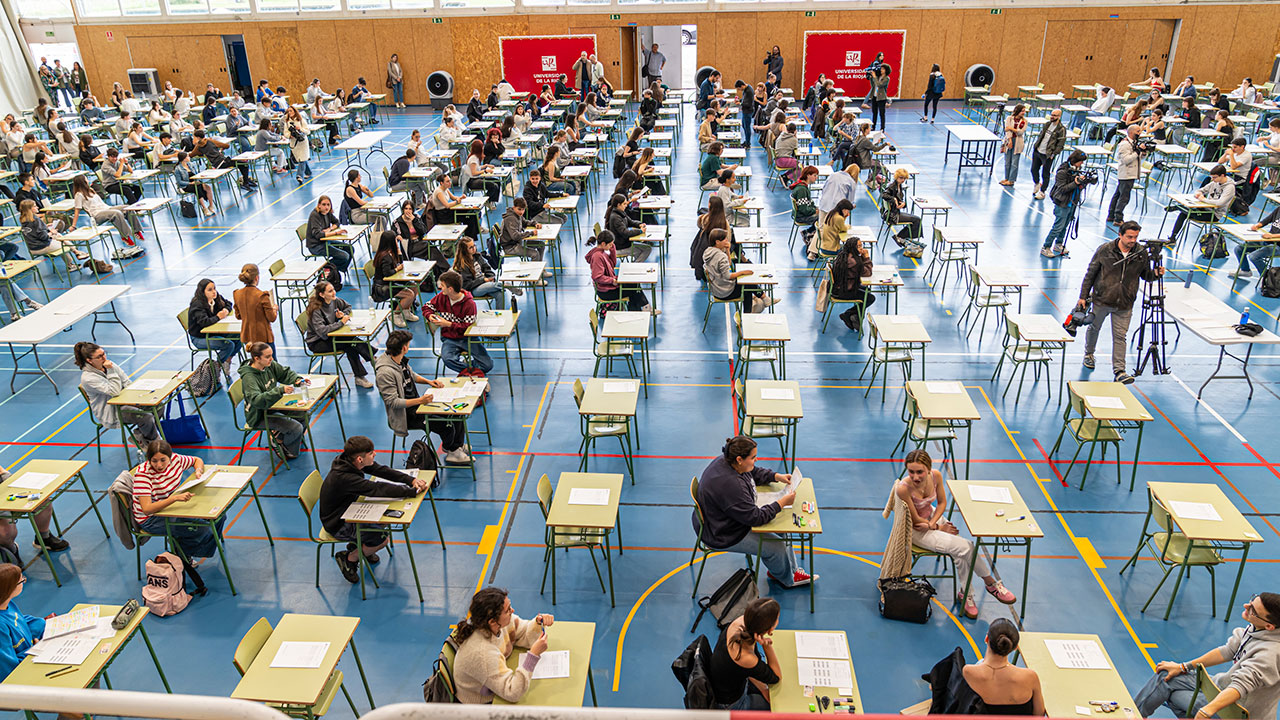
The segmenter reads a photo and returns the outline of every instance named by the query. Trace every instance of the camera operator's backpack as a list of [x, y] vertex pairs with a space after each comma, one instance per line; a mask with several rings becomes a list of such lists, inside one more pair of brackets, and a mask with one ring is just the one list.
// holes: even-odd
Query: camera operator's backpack
[[1202, 258], [1210, 260], [1224, 258], [1228, 256], [1228, 252], [1225, 241], [1221, 232], [1215, 228], [1207, 232], [1199, 241]]

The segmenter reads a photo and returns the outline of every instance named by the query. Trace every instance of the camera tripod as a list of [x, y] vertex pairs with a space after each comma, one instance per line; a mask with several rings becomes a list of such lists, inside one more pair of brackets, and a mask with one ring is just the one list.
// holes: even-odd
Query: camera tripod
[[[1150, 361], [1153, 374], [1169, 374], [1171, 370], [1167, 363], [1165, 327], [1168, 323], [1165, 311], [1164, 275], [1158, 275], [1155, 280], [1146, 282], [1143, 290], [1142, 309], [1138, 328], [1135, 339], [1140, 355], [1136, 368], [1135, 374], [1141, 376]], [[1163, 267], [1162, 244], [1149, 242], [1146, 246], [1149, 252], [1151, 268], [1155, 272]], [[1143, 350], [1144, 340], [1148, 334], [1150, 339]]]

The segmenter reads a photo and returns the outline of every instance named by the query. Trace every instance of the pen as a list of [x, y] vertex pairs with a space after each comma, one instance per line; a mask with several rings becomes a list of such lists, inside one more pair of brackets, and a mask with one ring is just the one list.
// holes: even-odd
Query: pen
[[1014, 522], [1026, 519], [1026, 515], [1022, 515], [1017, 517], [1007, 519], [1006, 522]]
[[76, 666], [69, 665], [54, 670], [46, 673], [46, 677], [53, 677], [62, 673], [67, 672], [74, 669]]

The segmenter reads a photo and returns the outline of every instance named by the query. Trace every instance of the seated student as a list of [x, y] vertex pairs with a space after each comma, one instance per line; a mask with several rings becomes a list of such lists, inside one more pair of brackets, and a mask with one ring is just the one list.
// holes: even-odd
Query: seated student
[[911, 240], [917, 243], [922, 234], [920, 217], [904, 211], [906, 204], [906, 184], [910, 177], [909, 173], [903, 168], [899, 168], [894, 171], [893, 181], [884, 188], [881, 195], [882, 206], [887, 222], [905, 224], [905, 226], [894, 235], [893, 239], [901, 247], [905, 247]]
[[[974, 542], [959, 537], [957, 528], [943, 517], [947, 503], [947, 492], [940, 471], [932, 468], [932, 461], [928, 453], [920, 448], [907, 453], [905, 461], [906, 476], [895, 484], [895, 492], [898, 498], [905, 502], [911, 514], [912, 527], [911, 540], [914, 545], [953, 557], [957, 577], [969, 577], [969, 564], [973, 562], [973, 574], [982, 579], [988, 592], [1003, 604], [1013, 605], [1017, 598], [993, 575], [985, 558], [975, 554]], [[957, 599], [963, 602], [964, 615], [976, 619], [978, 610], [972, 594], [960, 599], [958, 590]]]
[[286, 95], [286, 90], [284, 86], [276, 86], [275, 95], [271, 100], [271, 108], [279, 113], [285, 113], [290, 107]]
[[547, 191], [554, 194], [573, 195], [579, 194], [579, 189], [575, 181], [569, 180], [560, 176], [560, 170], [559, 159], [562, 155], [562, 147], [553, 145], [547, 148], [543, 163], [540, 169], [541, 180], [547, 187]]
[[390, 533], [385, 524], [368, 524], [361, 526], [359, 535], [361, 547], [357, 548], [357, 526], [343, 520], [342, 515], [362, 496], [408, 498], [426, 491], [427, 483], [415, 476], [377, 463], [374, 444], [367, 436], [353, 435], [346, 440], [342, 452], [334, 460], [322, 484], [319, 496], [319, 517], [325, 530], [337, 539], [347, 541], [346, 552], [335, 552], [335, 559], [344, 578], [354, 584], [360, 582], [361, 553], [369, 564], [378, 564], [377, 552], [389, 544]]
[[513, 127], [516, 133], [521, 135], [529, 131], [529, 129], [533, 122], [533, 118], [530, 114], [526, 112], [524, 104], [515, 106], [514, 113], [511, 117]]
[[292, 370], [275, 362], [273, 348], [263, 341], [245, 345], [250, 359], [237, 369], [241, 377], [246, 423], [254, 427], [266, 426], [275, 437], [276, 446], [282, 448], [285, 459], [292, 460], [297, 458], [301, 449], [308, 416], [303, 412], [276, 411], [269, 409], [285, 395], [293, 393], [296, 387], [309, 384], [307, 380], [299, 376]]
[[409, 259], [425, 259], [434, 263], [431, 272], [432, 287], [437, 276], [449, 268], [448, 260], [437, 246], [424, 238], [428, 232], [425, 220], [417, 212], [417, 208], [412, 201], [406, 200], [401, 205], [401, 214], [392, 225], [390, 232], [394, 235], [401, 261]]
[[[506, 288], [496, 280], [496, 274], [482, 254], [477, 251], [474, 238], [464, 235], [459, 239], [455, 253], [455, 257], [452, 269], [461, 277], [464, 289], [472, 294], [473, 298], [493, 297], [495, 309], [504, 310], [506, 305]], [[520, 287], [508, 288], [513, 296], [520, 296], [524, 293]]]
[[477, 138], [471, 142], [465, 162], [460, 170], [459, 179], [459, 185], [469, 191], [481, 191], [485, 193], [490, 207], [495, 206], [501, 196], [502, 180], [485, 174], [493, 172], [494, 166], [482, 162], [483, 150], [483, 143]]
[[197, 173], [191, 163], [190, 156], [186, 151], [177, 151], [177, 163], [173, 170], [175, 184], [180, 193], [189, 193], [194, 194], [205, 216], [216, 214], [212, 205], [213, 199], [213, 189], [208, 183], [193, 183], [192, 176]]
[[[434, 214], [435, 224], [452, 224], [458, 221], [456, 208], [464, 200], [463, 196], [455, 194], [451, 191], [452, 180], [449, 174], [443, 172], [437, 179], [437, 188], [431, 195], [428, 202], [431, 210]], [[479, 221], [475, 213], [466, 213], [461, 220], [467, 227], [466, 234], [474, 238], [479, 236]]]
[[[506, 149], [504, 142], [503, 144], [502, 130], [497, 127], [491, 127], [486, 133], [486, 138], [483, 144], [482, 151], [482, 159], [483, 163], [490, 165], [502, 159]], [[514, 127], [513, 121], [510, 127]], [[511, 120], [510, 115], [507, 120]]]
[[[1219, 164], [1211, 168], [1208, 182], [1193, 194], [1197, 200], [1202, 200], [1213, 206], [1213, 213], [1218, 221], [1222, 221], [1234, 201], [1235, 193], [1235, 186], [1229, 177], [1226, 169], [1223, 165]], [[1176, 211], [1178, 215], [1174, 223], [1169, 236], [1169, 241], [1175, 241], [1188, 219], [1188, 212], [1184, 209]]]
[[[405, 176], [410, 170], [418, 165], [417, 161], [418, 153], [412, 146], [405, 150], [404, 154], [393, 162], [388, 170], [387, 187], [392, 192], [402, 192], [411, 191], [411, 198], [414, 203], [420, 203], [423, 197], [422, 186], [420, 181], [411, 188]], [[418, 132], [415, 128], [414, 133]]]
[[261, 79], [258, 83], [255, 96], [256, 101], [260, 102], [265, 98], [269, 100], [275, 96], [269, 85], [269, 81], [265, 79]]
[[345, 241], [346, 233], [339, 223], [338, 218], [333, 215], [331, 200], [327, 195], [322, 195], [318, 198], [316, 207], [309, 216], [306, 233], [306, 245], [308, 252], [316, 256], [327, 257], [342, 275], [347, 273], [355, 251], [350, 242]]
[[[33, 515], [36, 527], [46, 548], [51, 552], [59, 552], [67, 549], [71, 546], [68, 541], [55, 535], [49, 530], [53, 508], [52, 503], [47, 503], [45, 508]], [[11, 558], [21, 564], [21, 557], [17, 538], [19, 531], [16, 520], [0, 518], [0, 546]], [[11, 473], [6, 469], [0, 467], [0, 482], [7, 480]], [[33, 541], [32, 546], [38, 553], [41, 549], [39, 541]], [[0, 619], [4, 607], [0, 605]], [[0, 590], [0, 599], [6, 596]], [[0, 648], [0, 658], [4, 651]], [[4, 661], [0, 660], [0, 666]]]
[[412, 334], [404, 330], [394, 330], [387, 337], [385, 351], [375, 360], [375, 380], [386, 409], [388, 425], [397, 437], [406, 437], [410, 429], [434, 433], [440, 436], [443, 451], [441, 455], [446, 462], [453, 464], [468, 464], [472, 459], [466, 451], [466, 429], [462, 423], [439, 419], [427, 420], [427, 416], [419, 414], [416, 409], [420, 405], [433, 402], [432, 393], [420, 394], [416, 385], [425, 385], [431, 388], [443, 387], [443, 382], [419, 376], [410, 366], [407, 353], [413, 340]]
[[272, 122], [264, 117], [258, 124], [258, 128], [254, 135], [253, 150], [259, 152], [267, 152], [272, 161], [273, 169], [277, 174], [283, 174], [288, 172], [285, 152], [279, 143], [284, 143], [285, 137], [272, 130]]
[[1251, 279], [1254, 274], [1248, 270], [1250, 260], [1261, 275], [1273, 263], [1275, 255], [1280, 252], [1280, 248], [1274, 240], [1280, 239], [1280, 207], [1276, 207], [1249, 228], [1253, 231], [1261, 233], [1261, 239], [1269, 242], [1242, 242], [1237, 245], [1234, 252], [1239, 261], [1239, 269], [1229, 276], [1238, 279]]
[[498, 87], [496, 83], [491, 85], [490, 91], [485, 100], [485, 107], [489, 110], [496, 109], [499, 101]]
[[709, 242], [702, 254], [703, 269], [709, 291], [719, 300], [740, 300], [747, 312], [761, 312], [771, 304], [763, 301], [761, 293], [747, 289], [736, 282], [736, 278], [751, 274], [750, 270], [734, 271], [730, 253], [730, 237], [726, 229], [716, 228], [709, 232]]
[[1254, 160], [1258, 166], [1267, 168], [1268, 178], [1266, 184], [1267, 188], [1274, 188], [1280, 185], [1280, 117], [1273, 117], [1268, 124], [1268, 133], [1265, 138], [1259, 134], [1257, 141], [1267, 152], [1262, 153]]
[[715, 190], [718, 185], [718, 176], [724, 170], [736, 170], [739, 164], [723, 164], [721, 157], [725, 145], [717, 141], [712, 141], [705, 151], [706, 155], [699, 168], [699, 179], [702, 190]]
[[34, 645], [42, 639], [45, 629], [46, 619], [23, 614], [14, 601], [21, 593], [27, 579], [23, 574], [22, 568], [14, 564], [0, 564], [0, 678], [7, 678], [27, 656]]
[[242, 346], [238, 340], [220, 336], [210, 336], [203, 333], [204, 329], [225, 319], [233, 312], [232, 303], [219, 294], [215, 282], [208, 278], [202, 278], [198, 283], [194, 294], [189, 304], [187, 321], [188, 331], [193, 347], [213, 351], [229, 385], [231, 381], [231, 364]]
[[121, 110], [112, 128], [117, 138], [122, 138], [128, 135], [133, 123], [132, 115], [129, 111]]
[[[308, 327], [304, 340], [310, 351], [318, 353], [328, 353], [335, 351], [335, 343], [329, 334], [350, 323], [351, 307], [347, 302], [337, 297], [332, 283], [321, 279], [316, 284], [313, 292], [304, 311], [308, 319]], [[343, 347], [355, 377], [355, 385], [364, 388], [372, 388], [373, 384], [366, 378], [367, 372], [361, 360], [373, 362], [368, 346], [362, 343], [348, 343]]]
[[[386, 302], [392, 299], [390, 277], [400, 272], [403, 268], [405, 258], [401, 253], [396, 234], [391, 231], [380, 232], [376, 250], [373, 260], [374, 273], [371, 284], [371, 297], [376, 302]], [[412, 312], [418, 297], [418, 288], [408, 287], [402, 281], [394, 296], [392, 321], [396, 328], [407, 328], [407, 322], [417, 322], [421, 318]], [[428, 286], [431, 281], [427, 280], [423, 284]]]
[[806, 585], [816, 579], [799, 567], [789, 547], [780, 537], [772, 533], [752, 533], [750, 528], [768, 523], [785, 507], [792, 505], [795, 499], [795, 491], [788, 492], [776, 501], [760, 506], [756, 506], [754, 486], [777, 482], [789, 482], [792, 476], [756, 466], [758, 452], [756, 441], [744, 435], [727, 439], [722, 451], [701, 473], [697, 499], [705, 526], [699, 527], [698, 511], [692, 514], [693, 527], [705, 545], [717, 550], [752, 555], [760, 553], [770, 579], [788, 588]]
[[237, 278], [244, 286], [233, 293], [235, 317], [241, 320], [240, 341], [246, 349], [252, 344], [261, 342], [270, 345], [274, 351], [274, 338], [272, 324], [277, 320], [279, 308], [270, 292], [257, 288], [260, 272], [256, 264], [244, 264]]
[[79, 384], [84, 390], [95, 419], [106, 428], [118, 428], [122, 421], [129, 430], [138, 449], [144, 448], [152, 441], [160, 438], [155, 419], [151, 414], [131, 406], [118, 406], [109, 404], [110, 400], [119, 394], [129, 383], [129, 378], [120, 368], [107, 359], [106, 351], [95, 343], [86, 341], [75, 344], [73, 353], [75, 362], [82, 372]]
[[[493, 368], [494, 362], [483, 345], [475, 344], [469, 347], [465, 337], [466, 330], [475, 322], [477, 311], [476, 305], [470, 293], [463, 290], [460, 275], [452, 270], [442, 274], [437, 282], [439, 293], [428, 304], [424, 311], [429, 313], [427, 320], [430, 324], [440, 329], [442, 344], [441, 354], [444, 365], [460, 374], [470, 370], [474, 375], [477, 369], [481, 375], [486, 374]], [[460, 356], [465, 352], [471, 353], [471, 365], [463, 362]]]
[[81, 104], [80, 117], [85, 125], [92, 125], [105, 119], [105, 115], [93, 98], [85, 98]]
[[78, 158], [84, 167], [89, 170], [95, 172], [100, 168], [104, 157], [100, 149], [93, 145], [93, 137], [86, 133], [80, 136], [78, 152]]
[[[458, 621], [452, 636], [458, 647], [453, 668], [453, 675], [459, 702], [470, 704], [491, 704], [495, 696], [512, 703], [519, 702], [528, 690], [534, 670], [547, 647], [545, 628], [554, 625], [554, 615], [539, 614], [527, 621], [515, 615], [506, 590], [490, 586], [479, 590], [473, 597], [466, 617]], [[517, 646], [530, 650], [515, 670], [508, 668], [507, 659]]]
[[[21, 224], [21, 234], [30, 254], [34, 258], [44, 255], [53, 255], [63, 251], [64, 247], [58, 238], [58, 232], [47, 225], [36, 210], [36, 205], [33, 199], [27, 198], [19, 201], [19, 220]], [[68, 246], [61, 256], [69, 272], [75, 270], [83, 263], [89, 263], [89, 255]], [[99, 274], [106, 268], [111, 268], [103, 261], [98, 261]], [[13, 288], [19, 287], [14, 283]]]
[[121, 195], [125, 198], [126, 204], [134, 204], [142, 195], [142, 191], [139, 185], [132, 181], [121, 179], [132, 173], [133, 169], [130, 162], [123, 157], [116, 148], [112, 147], [107, 150], [107, 158], [102, 167], [106, 180], [105, 188], [108, 193]]
[[741, 209], [749, 198], [737, 192], [740, 186], [736, 183], [736, 171], [731, 169], [722, 170], [718, 178], [718, 186], [715, 191], [715, 196], [719, 197], [728, 211], [734, 226], [746, 226], [749, 222], [749, 216]]
[[343, 193], [343, 199], [339, 209], [339, 222], [346, 224], [373, 225], [375, 230], [380, 229], [383, 221], [381, 215], [372, 216], [363, 208], [369, 202], [373, 195], [372, 191], [363, 183], [361, 174], [359, 170], [353, 168], [348, 171]]
[[848, 229], [846, 222], [851, 213], [852, 205], [848, 200], [841, 200], [825, 218], [821, 225], [821, 229], [815, 237], [817, 239], [816, 248], [828, 257], [838, 252], [842, 245]]
[[174, 91], [175, 97], [172, 114], [173, 119], [181, 118], [185, 120], [189, 114], [192, 106], [191, 98], [185, 94], [183, 90], [178, 89]]
[[74, 227], [82, 210], [97, 223], [111, 223], [116, 229], [125, 245], [131, 248], [143, 240], [140, 223], [136, 214], [126, 214], [117, 207], [108, 206], [89, 184], [84, 175], [74, 178], [72, 186], [74, 206], [74, 212], [68, 226]]
[[772, 636], [778, 625], [780, 608], [776, 600], [767, 597], [754, 599], [747, 605], [743, 614], [733, 621], [721, 631], [709, 659], [708, 674], [713, 694], [713, 707], [721, 709], [767, 711], [771, 709], [769, 686], [782, 680], [780, 662], [774, 649]]
[[185, 571], [196, 585], [193, 595], [203, 595], [208, 591], [191, 560], [211, 557], [218, 551], [218, 541], [214, 534], [221, 538], [225, 516], [217, 517], [213, 531], [205, 524], [196, 525], [171, 523], [155, 514], [173, 505], [189, 501], [194, 495], [190, 492], [176, 492], [184, 480], [183, 472], [191, 468], [193, 477], [199, 478], [205, 471], [203, 460], [199, 457], [175, 454], [169, 443], [162, 439], [154, 439], [145, 448], [145, 461], [133, 469], [132, 500], [132, 518], [140, 530], [153, 534], [169, 536], [178, 546]]
[[1034, 670], [1018, 667], [1009, 660], [1009, 656], [1018, 649], [1020, 634], [1015, 624], [1007, 618], [996, 618], [989, 626], [986, 636], [987, 651], [978, 662], [963, 666], [963, 679], [980, 699], [975, 714], [988, 715], [1020, 715], [1043, 717], [1045, 713], [1043, 694], [1039, 678]]
[[810, 190], [810, 185], [818, 179], [819, 171], [815, 166], [807, 165], [800, 170], [799, 177], [790, 194], [794, 209], [794, 220], [797, 225], [809, 225], [802, 233], [807, 244], [810, 235], [816, 232], [817, 213], [817, 207]]
[[577, 96], [577, 92], [572, 88], [567, 85], [567, 75], [561, 74], [556, 81], [554, 89], [554, 96], [558, 99], [571, 99]]
[[1247, 141], [1242, 136], [1232, 140], [1218, 162], [1225, 167], [1234, 180], [1246, 180], [1254, 165], [1253, 155], [1247, 149]]
[[368, 89], [364, 77], [359, 77], [356, 83], [352, 88], [348, 96], [351, 102], [369, 102], [370, 122], [375, 125], [381, 123], [378, 119], [378, 104], [368, 99], [368, 96], [372, 94]]
[[535, 222], [542, 223], [556, 223], [563, 224], [567, 221], [564, 216], [554, 213], [547, 209], [547, 202], [553, 196], [558, 197], [562, 194], [549, 192], [540, 168], [535, 168], [530, 171], [528, 179], [522, 190], [522, 196], [526, 205], [526, 215]]
[[[876, 299], [875, 295], [862, 285], [862, 278], [872, 275], [873, 265], [870, 249], [862, 244], [861, 238], [849, 237], [831, 262], [832, 279], [831, 298], [843, 300], [862, 300], [861, 311], [864, 315]], [[841, 313], [840, 318], [850, 330], [858, 330], [855, 314], [859, 311], [857, 306], [851, 305], [848, 310]]]
[[716, 109], [708, 109], [704, 115], [704, 119], [699, 126], [698, 137], [698, 143], [700, 152], [707, 153], [713, 143], [717, 142], [716, 131], [716, 127], [718, 115]]
[[618, 255], [631, 257], [635, 262], [645, 262], [653, 247], [647, 243], [634, 240], [645, 235], [647, 231], [647, 224], [636, 221], [627, 211], [628, 197], [622, 194], [614, 194], [609, 201], [604, 218], [604, 227], [611, 232], [615, 240], [615, 249]]
[[[522, 196], [514, 199], [502, 216], [499, 240], [502, 256], [514, 256], [538, 261], [542, 259], [544, 249], [540, 241], [537, 245], [525, 243], [535, 236], [542, 224], [526, 219], [527, 204]], [[550, 276], [550, 270], [545, 270], [544, 276]]]
[[147, 152], [151, 148], [157, 143], [156, 139], [144, 131], [141, 123], [133, 121], [127, 135], [123, 140], [123, 146], [126, 152], [138, 159], [144, 160]]
[[207, 137], [204, 129], [198, 129], [192, 133], [193, 143], [193, 156], [204, 157], [209, 167], [218, 169], [229, 168], [235, 168], [239, 170], [241, 176], [240, 185], [244, 190], [251, 190], [257, 187], [258, 183], [252, 178], [248, 164], [235, 164], [222, 152], [231, 145], [217, 138]]
[[[1178, 717], [1209, 718], [1235, 702], [1248, 712], [1248, 717], [1262, 719], [1276, 717], [1280, 688], [1277, 666], [1278, 644], [1280, 637], [1280, 593], [1262, 592], [1245, 602], [1241, 616], [1248, 625], [1234, 629], [1223, 645], [1185, 662], [1163, 661], [1156, 663], [1156, 672], [1134, 698], [1141, 717], [1151, 717], [1163, 704]], [[1225, 663], [1231, 663], [1225, 671], [1210, 677], [1221, 692], [1210, 702], [1204, 692], [1196, 693], [1196, 666], [1213, 667]], [[1196, 694], [1195, 706], [1191, 705], [1193, 693]]]
[[466, 118], [469, 123], [477, 122], [483, 119], [483, 114], [487, 110], [482, 100], [478, 89], [474, 89], [466, 108]]
[[642, 290], [633, 287], [623, 290], [617, 282], [617, 253], [614, 234], [607, 229], [600, 231], [598, 235], [588, 239], [587, 246], [595, 245], [586, 254], [585, 258], [591, 269], [591, 279], [598, 300], [609, 301], [625, 300], [629, 311], [638, 311], [649, 312], [656, 316], [662, 312], [654, 308]]
[[437, 133], [437, 140], [443, 144], [447, 144], [455, 141], [462, 135], [461, 130], [458, 126], [454, 116], [444, 116], [442, 120], [442, 124]]
[[155, 157], [159, 169], [164, 169], [164, 166], [174, 164], [178, 161], [177, 156], [181, 150], [179, 146], [173, 142], [173, 137], [171, 133], [167, 132], [162, 132], [158, 138], [158, 143], [155, 149]]

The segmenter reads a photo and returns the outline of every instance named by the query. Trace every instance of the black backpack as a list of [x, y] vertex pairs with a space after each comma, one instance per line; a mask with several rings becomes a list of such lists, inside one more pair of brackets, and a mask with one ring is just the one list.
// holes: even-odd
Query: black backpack
[[326, 281], [333, 285], [335, 292], [342, 291], [343, 285], [341, 275], [336, 266], [329, 262], [322, 266], [316, 279]]
[[[458, 703], [453, 682], [452, 673], [447, 669], [443, 649], [433, 664], [433, 673], [423, 684], [424, 701], [428, 703]], [[456, 656], [458, 644], [451, 634], [446, 641]]]
[[714, 704], [714, 692], [709, 679], [709, 666], [712, 650], [706, 635], [699, 635], [681, 654], [671, 665], [672, 672], [685, 690], [684, 704], [687, 709], [711, 709]]
[[759, 597], [755, 575], [748, 568], [739, 568], [736, 572], [709, 596], [704, 596], [697, 601], [701, 609], [694, 621], [690, 632], [694, 631], [705, 613], [710, 612], [716, 620], [718, 627], [722, 629], [742, 615], [749, 604]]
[[1272, 267], [1263, 272], [1261, 279], [1259, 291], [1264, 297], [1273, 298], [1280, 297], [1280, 267]]
[[1228, 252], [1225, 241], [1221, 232], [1216, 229], [1212, 229], [1201, 238], [1199, 242], [1202, 258], [1210, 260], [1224, 258], [1228, 256]]
[[937, 592], [925, 578], [914, 578], [907, 576], [900, 578], [882, 578], [877, 581], [880, 592], [879, 607], [881, 615], [889, 619], [925, 624], [931, 616], [931, 600]]
[[622, 154], [621, 149], [614, 156], [612, 172], [615, 179], [619, 179], [628, 168], [627, 158]]
[[[406, 467], [412, 469], [438, 471], [440, 465], [438, 456], [428, 437], [424, 436], [414, 441], [410, 447], [406, 462]], [[440, 481], [440, 476], [438, 472], [432, 484], [432, 489], [438, 488]]]

